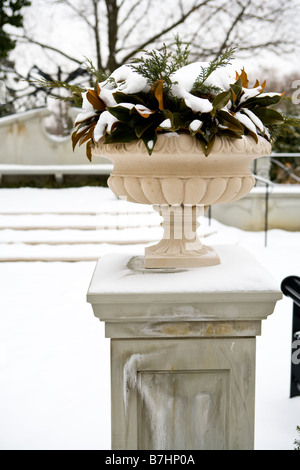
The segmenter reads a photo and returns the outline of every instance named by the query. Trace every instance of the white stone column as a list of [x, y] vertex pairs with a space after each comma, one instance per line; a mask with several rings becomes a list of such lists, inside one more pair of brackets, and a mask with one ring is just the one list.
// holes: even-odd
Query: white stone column
[[99, 260], [88, 292], [88, 301], [92, 304], [95, 316], [105, 323], [106, 337], [111, 338], [111, 384], [112, 448], [120, 450], [127, 449], [174, 450], [215, 450], [219, 449], [238, 450], [254, 449], [254, 425], [256, 336], [261, 334], [261, 321], [272, 313], [277, 302], [282, 296], [280, 289], [273, 277], [261, 267], [251, 254], [237, 246], [215, 246], [221, 261], [220, 265], [200, 268], [180, 269], [145, 269], [143, 257], [124, 254], [110, 254]]

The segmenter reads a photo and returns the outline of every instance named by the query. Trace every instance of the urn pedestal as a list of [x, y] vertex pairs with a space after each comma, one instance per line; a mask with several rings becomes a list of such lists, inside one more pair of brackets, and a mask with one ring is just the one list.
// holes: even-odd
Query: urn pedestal
[[145, 267], [156, 268], [196, 267], [214, 265], [220, 262], [218, 255], [211, 247], [204, 246], [198, 236], [198, 215], [209, 205], [235, 201], [248, 194], [254, 185], [254, 178], [250, 171], [249, 166], [254, 159], [267, 155], [271, 152], [271, 146], [266, 139], [259, 137], [258, 142], [252, 137], [244, 137], [240, 139], [217, 138], [210, 154], [205, 156], [199, 141], [187, 134], [170, 135], [159, 134], [153, 153], [149, 156], [142, 141], [120, 144], [111, 144], [105, 145], [100, 141], [93, 149], [93, 155], [101, 155], [111, 160], [115, 165], [108, 181], [109, 188], [119, 197], [135, 203], [150, 204], [163, 216], [164, 237], [157, 245], [147, 248], [145, 252]]
[[105, 336], [111, 340], [111, 376], [112, 450], [252, 450], [254, 446], [256, 336], [261, 334], [261, 324], [273, 311], [277, 301], [283, 296], [274, 278], [245, 250], [237, 246], [215, 246], [220, 261], [219, 265], [202, 268], [148, 269], [144, 267], [143, 258], [132, 254], [112, 254], [102, 257], [97, 264], [88, 293], [88, 300], [92, 305], [95, 316], [105, 323]]

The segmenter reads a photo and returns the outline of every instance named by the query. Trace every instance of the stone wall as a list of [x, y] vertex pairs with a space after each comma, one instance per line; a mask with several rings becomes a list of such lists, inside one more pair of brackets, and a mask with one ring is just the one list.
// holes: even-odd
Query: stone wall
[[[266, 190], [264, 186], [255, 187], [247, 196], [233, 203], [227, 204], [213, 205], [211, 209], [211, 216], [220, 222], [226, 225], [234, 226], [244, 230], [255, 231], [264, 230], [265, 225], [266, 203]], [[294, 231], [300, 231], [300, 185], [276, 185], [273, 187], [269, 186], [268, 205], [268, 229], [278, 229]]]
[[[0, 161], [1, 164], [47, 165], [89, 164], [85, 153], [85, 145], [79, 148], [77, 146], [73, 153], [70, 135], [63, 137], [55, 136], [50, 134], [46, 131], [45, 124], [46, 119], [51, 115], [47, 108], [41, 108], [22, 113], [0, 118], [0, 140], [1, 144]], [[97, 157], [97, 162], [95, 158], [93, 163], [108, 163], [108, 159]], [[70, 113], [71, 117], [74, 121], [79, 111], [71, 108]]]

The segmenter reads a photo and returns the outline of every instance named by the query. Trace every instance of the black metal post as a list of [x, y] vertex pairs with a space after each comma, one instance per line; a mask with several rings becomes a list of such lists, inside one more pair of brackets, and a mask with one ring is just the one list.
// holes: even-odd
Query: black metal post
[[300, 396], [300, 277], [294, 276], [289, 276], [282, 281], [281, 285], [281, 289], [284, 295], [288, 296], [292, 298], [294, 303], [293, 306], [292, 337], [291, 352], [291, 371], [290, 394], [290, 398], [297, 396]]
[[290, 396], [291, 398], [295, 396], [300, 396], [300, 307], [294, 302], [293, 310], [293, 314], [292, 337], [292, 348], [291, 355], [292, 353], [291, 370], [291, 385]]
[[211, 225], [211, 204], [208, 208], [208, 212], [209, 226]]

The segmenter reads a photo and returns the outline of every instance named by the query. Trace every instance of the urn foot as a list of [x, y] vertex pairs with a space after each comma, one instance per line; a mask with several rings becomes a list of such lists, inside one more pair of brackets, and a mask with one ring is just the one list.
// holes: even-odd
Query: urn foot
[[156, 205], [152, 207], [161, 214], [163, 218], [162, 226], [164, 230], [163, 238], [158, 244], [145, 248], [145, 268], [176, 268], [210, 266], [220, 264], [220, 258], [213, 248], [202, 244], [197, 232], [199, 226], [198, 217], [203, 214], [205, 208], [201, 205], [179, 205], [175, 206], [163, 205], [160, 206]]

